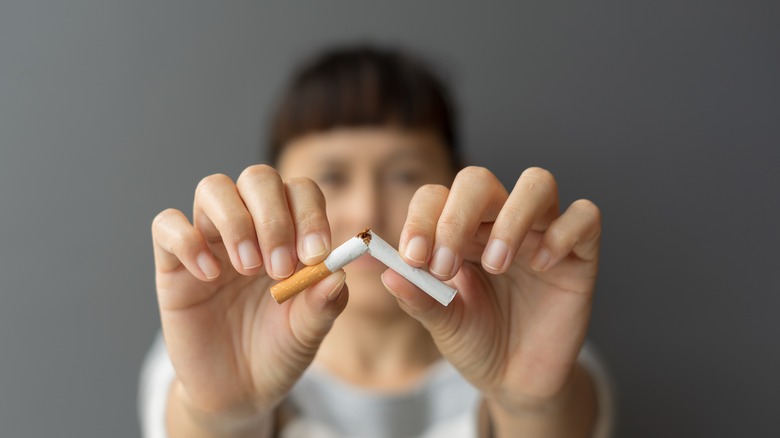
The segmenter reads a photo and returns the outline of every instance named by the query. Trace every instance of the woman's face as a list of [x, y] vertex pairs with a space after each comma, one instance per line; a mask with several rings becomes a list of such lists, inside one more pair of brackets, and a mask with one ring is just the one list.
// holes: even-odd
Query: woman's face
[[[324, 193], [334, 248], [368, 227], [396, 248], [412, 196], [421, 185], [431, 183], [449, 186], [454, 175], [448, 150], [437, 135], [424, 131], [413, 131], [390, 128], [345, 128], [301, 137], [286, 145], [280, 156], [278, 170], [284, 179], [303, 176], [315, 181]], [[381, 283], [380, 274], [387, 268], [366, 254], [345, 268], [350, 289], [350, 308], [372, 313], [396, 309], [395, 299], [387, 293]]]

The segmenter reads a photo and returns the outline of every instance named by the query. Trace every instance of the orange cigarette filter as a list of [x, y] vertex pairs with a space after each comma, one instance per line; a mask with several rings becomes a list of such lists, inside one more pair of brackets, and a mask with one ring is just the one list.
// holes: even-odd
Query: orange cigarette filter
[[368, 245], [371, 239], [371, 235], [368, 229], [366, 229], [340, 246], [333, 250], [327, 258], [322, 262], [316, 265], [306, 267], [297, 272], [287, 279], [283, 280], [271, 287], [270, 291], [275, 300], [280, 304], [294, 296], [313, 284], [323, 279], [332, 273], [342, 268], [368, 251]]
[[327, 267], [323, 261], [319, 264], [305, 267], [288, 278], [276, 284], [269, 289], [274, 299], [280, 304], [302, 291], [309, 286], [323, 279], [332, 273]]

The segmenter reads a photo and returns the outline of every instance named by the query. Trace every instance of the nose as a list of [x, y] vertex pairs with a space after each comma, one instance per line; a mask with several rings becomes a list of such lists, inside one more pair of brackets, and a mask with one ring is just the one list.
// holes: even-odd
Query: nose
[[350, 191], [349, 201], [346, 206], [349, 210], [341, 213], [347, 217], [351, 225], [356, 231], [366, 227], [370, 227], [375, 230], [381, 230], [384, 225], [383, 220], [384, 214], [382, 206], [381, 193], [379, 182], [371, 175], [355, 180]]

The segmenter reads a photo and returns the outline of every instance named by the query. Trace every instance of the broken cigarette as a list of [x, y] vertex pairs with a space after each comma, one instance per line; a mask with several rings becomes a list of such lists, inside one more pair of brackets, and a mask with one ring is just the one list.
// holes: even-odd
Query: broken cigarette
[[375, 258], [405, 278], [442, 304], [446, 306], [451, 302], [457, 291], [434, 277], [426, 271], [409, 265], [403, 261], [398, 251], [382, 239], [377, 234], [372, 234], [370, 241], [368, 245], [370, 254]]
[[429, 295], [445, 306], [451, 302], [457, 291], [434, 277], [424, 270], [406, 264], [395, 249], [377, 235], [366, 229], [337, 248], [321, 263], [313, 266], [305, 267], [288, 278], [271, 287], [271, 293], [275, 300], [280, 304], [303, 290], [307, 287], [323, 279], [332, 273], [348, 264], [367, 252], [375, 258], [414, 284]]
[[297, 272], [290, 277], [278, 283], [271, 287], [270, 291], [275, 300], [280, 304], [302, 291], [307, 287], [323, 279], [332, 273], [342, 268], [368, 251], [368, 246], [359, 235], [350, 239], [332, 251], [324, 261], [316, 265], [306, 267]]

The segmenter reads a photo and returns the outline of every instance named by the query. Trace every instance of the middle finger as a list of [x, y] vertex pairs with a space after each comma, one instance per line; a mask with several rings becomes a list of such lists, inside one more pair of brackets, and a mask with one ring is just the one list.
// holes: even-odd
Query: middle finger
[[282, 279], [291, 275], [297, 265], [297, 260], [295, 248], [295, 232], [282, 180], [276, 170], [266, 165], [258, 165], [247, 168], [240, 176], [236, 184], [240, 194], [250, 213], [256, 229], [259, 244], [267, 272], [276, 279]]
[[486, 169], [479, 167], [467, 167], [458, 173], [453, 183], [450, 193], [436, 227], [434, 249], [433, 256], [429, 268], [432, 274], [443, 280], [452, 278], [458, 270], [463, 260], [463, 250], [467, 243], [472, 239], [481, 223], [494, 221], [500, 209], [508, 195], [506, 190], [496, 176]]

